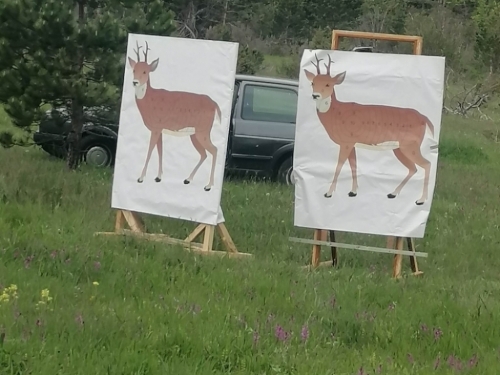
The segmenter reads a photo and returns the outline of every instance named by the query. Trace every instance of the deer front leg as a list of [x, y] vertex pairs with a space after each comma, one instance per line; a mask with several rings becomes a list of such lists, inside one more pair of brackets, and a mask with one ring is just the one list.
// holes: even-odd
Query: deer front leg
[[146, 174], [148, 165], [151, 157], [152, 151], [157, 142], [158, 138], [161, 133], [157, 132], [151, 132], [149, 146], [146, 159], [141, 175], [138, 179], [137, 181], [138, 183], [142, 183]]
[[338, 178], [338, 177], [343, 166], [345, 162], [348, 158], [350, 154], [353, 149], [353, 145], [341, 145], [340, 147], [338, 159], [336, 168], [333, 180], [331, 184], [330, 188], [327, 193], [324, 194], [325, 197], [328, 198], [332, 197], [333, 192], [335, 191]]
[[357, 165], [356, 150], [357, 149], [353, 148], [350, 153], [348, 159], [351, 170], [352, 178], [352, 188], [350, 192], [348, 194], [349, 197], [356, 197], [357, 195], [358, 182], [357, 181]]
[[156, 182], [160, 182], [162, 178], [162, 148], [163, 144], [162, 139], [162, 134], [160, 131], [158, 138], [156, 146], [158, 153], [159, 161], [158, 174], [156, 178], [155, 179]]

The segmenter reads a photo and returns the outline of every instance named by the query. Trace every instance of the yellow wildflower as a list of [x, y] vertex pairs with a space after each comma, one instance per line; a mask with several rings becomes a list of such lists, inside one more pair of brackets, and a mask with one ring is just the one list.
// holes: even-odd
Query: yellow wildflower
[[93, 284], [94, 286], [98, 286], [100, 284], [96, 281], [94, 281]]
[[4, 291], [3, 291], [1, 295], [0, 293], [0, 303], [5, 302], [9, 302], [10, 298], [8, 294]]
[[45, 289], [41, 291], [41, 296], [43, 301], [47, 301], [47, 302], [52, 300], [52, 297], [50, 297], [50, 293], [48, 289]]

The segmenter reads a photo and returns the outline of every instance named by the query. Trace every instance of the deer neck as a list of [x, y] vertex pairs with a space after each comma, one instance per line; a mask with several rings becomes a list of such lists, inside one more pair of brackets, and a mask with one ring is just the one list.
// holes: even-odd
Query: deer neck
[[146, 95], [146, 93], [151, 87], [148, 79], [146, 83], [134, 87], [136, 100], [142, 100]]
[[337, 98], [336, 100], [335, 92], [333, 92], [332, 95], [326, 98], [316, 101], [316, 106], [318, 114], [319, 113], [327, 113], [332, 107], [333, 106], [338, 103]]

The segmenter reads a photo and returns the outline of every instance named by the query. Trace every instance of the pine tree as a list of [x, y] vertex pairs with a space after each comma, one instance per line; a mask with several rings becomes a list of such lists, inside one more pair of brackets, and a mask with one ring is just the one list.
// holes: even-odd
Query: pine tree
[[[70, 169], [76, 169], [79, 161], [79, 144], [85, 117], [85, 108], [93, 107], [118, 113], [123, 76], [127, 36], [128, 32], [161, 35], [170, 35], [175, 29], [173, 13], [159, 0], [0, 0], [0, 102], [16, 127], [28, 130], [38, 123], [44, 114], [41, 107], [57, 109], [71, 120], [71, 131], [67, 138], [68, 147], [67, 164]], [[5, 147], [13, 143], [11, 134], [1, 134], [0, 141]]]

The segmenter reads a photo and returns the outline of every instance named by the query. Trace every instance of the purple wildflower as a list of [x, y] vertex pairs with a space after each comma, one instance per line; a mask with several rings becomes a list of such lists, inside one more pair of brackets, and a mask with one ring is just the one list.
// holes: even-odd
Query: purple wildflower
[[84, 324], [84, 320], [82, 314], [78, 314], [75, 318], [75, 321], [78, 325], [83, 326]]
[[395, 304], [392, 302], [391, 302], [388, 307], [389, 312], [390, 311], [393, 311], [395, 308]]
[[428, 330], [428, 328], [426, 324], [423, 324], [420, 326], [420, 330], [423, 332], [427, 332]]
[[408, 360], [410, 364], [414, 364], [414, 359], [412, 355], [413, 354], [408, 353], [407, 356]]
[[303, 341], [307, 341], [307, 340], [309, 336], [309, 331], [307, 326], [305, 325], [304, 325], [301, 330], [301, 338]]
[[25, 268], [29, 268], [32, 261], [33, 261], [34, 257], [33, 255], [32, 255], [25, 258], [24, 263]]
[[469, 361], [469, 368], [471, 368], [476, 367], [478, 363], [478, 359], [476, 354], [474, 354], [472, 358]]
[[275, 337], [280, 341], [285, 341], [288, 339], [289, 335], [280, 325], [277, 325], [275, 329]]
[[51, 252], [50, 257], [53, 259], [55, 259], [57, 255], [57, 251], [55, 250]]
[[443, 333], [442, 332], [440, 328], [434, 328], [434, 338], [436, 341], [440, 339]]
[[98, 269], [99, 271], [101, 267], [101, 263], [99, 261], [95, 261], [94, 264], [94, 269], [98, 271]]
[[257, 344], [259, 341], [260, 337], [258, 332], [256, 331], [254, 331], [253, 334], [253, 344], [256, 345], [257, 345]]
[[434, 370], [437, 370], [440, 365], [441, 360], [440, 356], [438, 356], [434, 363]]
[[376, 372], [377, 374], [381, 374], [382, 372], [382, 366], [380, 363], [379, 366], [377, 368]]

